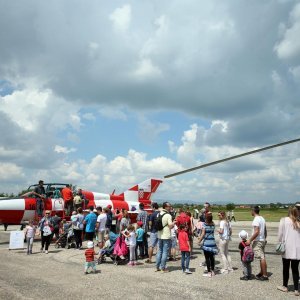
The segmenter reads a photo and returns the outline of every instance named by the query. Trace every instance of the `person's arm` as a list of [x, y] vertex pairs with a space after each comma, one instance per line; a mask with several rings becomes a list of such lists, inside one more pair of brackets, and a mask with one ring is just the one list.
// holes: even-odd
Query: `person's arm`
[[267, 239], [267, 228], [265, 224], [265, 239]]
[[250, 239], [245, 242], [246, 245], [250, 245], [252, 241], [254, 241], [256, 238], [260, 233], [260, 231], [259, 226], [254, 226], [254, 232], [252, 236], [251, 235]]
[[218, 231], [216, 231], [220, 234], [223, 234], [224, 230], [224, 221], [222, 221], [224, 220], [220, 221], [220, 226]]
[[172, 218], [170, 214], [169, 213], [168, 218], [167, 223], [168, 221], [168, 226], [171, 230], [174, 226], [175, 224], [175, 221], [172, 221]]
[[201, 236], [198, 238], [199, 240], [200, 243], [203, 239], [205, 235], [205, 229], [203, 226]]

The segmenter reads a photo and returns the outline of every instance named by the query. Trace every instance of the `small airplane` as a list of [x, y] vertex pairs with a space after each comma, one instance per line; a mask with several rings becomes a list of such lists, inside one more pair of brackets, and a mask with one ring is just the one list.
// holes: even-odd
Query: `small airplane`
[[[163, 181], [160, 179], [151, 178], [130, 188], [124, 192], [118, 195], [113, 194], [107, 194], [82, 190], [82, 193], [88, 202], [85, 206], [87, 208], [91, 206], [95, 208], [99, 206], [104, 207], [111, 206], [113, 211], [124, 209], [130, 212], [136, 212], [139, 208], [139, 204], [143, 203], [146, 211], [151, 211], [151, 197], [153, 193], [155, 193], [159, 186]], [[36, 185], [32, 185], [28, 188], [28, 192], [21, 196], [13, 198], [4, 198], [0, 199], [0, 223], [3, 224], [15, 224], [13, 225], [23, 224], [31, 219], [36, 219], [36, 199], [34, 196], [33, 190]], [[53, 193], [56, 188], [60, 190], [67, 186], [67, 184], [61, 183], [46, 183], [44, 186], [46, 193], [44, 201], [44, 209], [51, 211], [53, 216], [56, 212], [61, 217], [65, 218], [64, 201], [62, 198], [53, 198]]]

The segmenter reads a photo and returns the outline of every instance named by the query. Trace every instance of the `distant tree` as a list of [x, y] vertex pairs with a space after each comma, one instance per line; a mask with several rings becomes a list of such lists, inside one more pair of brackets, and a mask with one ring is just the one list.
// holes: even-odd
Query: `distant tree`
[[235, 204], [233, 203], [228, 203], [226, 206], [226, 210], [230, 211], [235, 209]]

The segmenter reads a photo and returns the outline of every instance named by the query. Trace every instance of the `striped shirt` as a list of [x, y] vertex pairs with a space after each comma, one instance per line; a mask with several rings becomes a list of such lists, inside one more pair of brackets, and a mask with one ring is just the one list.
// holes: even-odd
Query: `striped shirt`
[[86, 258], [86, 262], [90, 262], [94, 261], [94, 257], [95, 253], [93, 248], [90, 248], [86, 250], [85, 253]]
[[214, 235], [215, 226], [213, 225], [209, 225], [205, 223], [204, 222], [203, 228], [205, 229], [205, 233], [203, 245], [203, 250], [207, 251], [214, 252], [217, 248]]

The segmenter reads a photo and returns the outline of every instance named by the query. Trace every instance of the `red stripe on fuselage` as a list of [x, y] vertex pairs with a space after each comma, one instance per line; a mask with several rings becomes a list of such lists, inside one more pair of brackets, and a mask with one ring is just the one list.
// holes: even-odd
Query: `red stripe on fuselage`
[[15, 224], [20, 224], [21, 220], [23, 219], [24, 211], [25, 210], [0, 210], [0, 223]]

